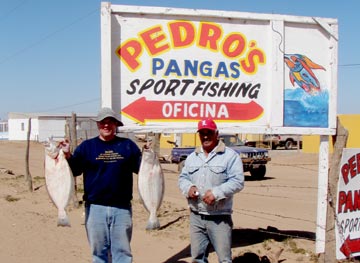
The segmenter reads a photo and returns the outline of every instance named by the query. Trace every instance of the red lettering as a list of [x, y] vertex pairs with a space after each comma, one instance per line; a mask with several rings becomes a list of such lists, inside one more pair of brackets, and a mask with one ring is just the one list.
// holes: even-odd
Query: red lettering
[[340, 191], [339, 193], [338, 202], [338, 214], [342, 213], [342, 208], [345, 203], [346, 199], [346, 193], [344, 191]]
[[355, 156], [351, 156], [353, 157], [349, 158], [349, 162], [348, 160], [349, 166], [350, 174], [352, 178], [356, 176], [357, 172], [356, 169]]
[[240, 63], [241, 67], [245, 74], [255, 74], [259, 65], [267, 63], [265, 53], [261, 49], [257, 47], [256, 41], [253, 40], [247, 43], [245, 35], [240, 32], [232, 32], [223, 37], [224, 33], [221, 25], [215, 23], [205, 22], [197, 22], [178, 20], [180, 21], [170, 21], [168, 24], [168, 33], [163, 31], [162, 25], [158, 25], [152, 26], [139, 33], [137, 39], [133, 38], [126, 40], [117, 48], [116, 53], [125, 65], [132, 71], [137, 70], [141, 65], [141, 56], [144, 50], [148, 51], [149, 56], [155, 56], [169, 51], [173, 48], [187, 48], [195, 43], [200, 48], [206, 49], [215, 52], [221, 52], [226, 58], [235, 59]]
[[193, 25], [189, 22], [183, 21], [179, 21], [181, 22], [175, 22], [169, 23], [169, 28], [171, 33], [173, 46], [175, 48], [190, 46], [194, 42], [195, 36], [195, 29]]
[[348, 191], [347, 195], [346, 196], [346, 200], [345, 207], [343, 212], [346, 213], [347, 213], [349, 209], [351, 213], [351, 211], [353, 211], [352, 193], [352, 191]]
[[355, 190], [354, 193], [354, 209], [355, 211], [360, 210], [360, 192], [359, 190]]
[[244, 37], [242, 35], [238, 34], [230, 34], [230, 35], [226, 37], [223, 43], [223, 51], [224, 55], [230, 58], [234, 58], [240, 56], [241, 56], [245, 49], [245, 45], [246, 41]]
[[201, 22], [200, 31], [199, 42], [199, 46], [206, 48], [212, 49], [214, 51], [218, 51], [218, 42], [221, 37], [222, 33], [222, 30], [220, 26], [214, 24], [202, 23]]
[[346, 194], [344, 191], [340, 191], [339, 193], [338, 202], [338, 214], [343, 213], [359, 211], [360, 209], [360, 190], [354, 190], [354, 192], [353, 193], [350, 189]]
[[342, 177], [344, 181], [345, 185], [347, 185], [349, 181], [348, 175], [349, 173], [349, 167], [347, 163], [345, 164], [341, 167], [341, 171]]
[[343, 165], [341, 168], [341, 174], [344, 181], [345, 185], [349, 183], [349, 175], [353, 178], [357, 176], [360, 172], [360, 153], [355, 154], [357, 155], [352, 156], [349, 158], [347, 163], [343, 164]]
[[147, 49], [152, 56], [156, 55], [170, 48], [168, 43], [161, 44], [161, 42], [165, 40], [166, 38], [162, 30], [161, 26], [156, 26], [152, 28], [151, 28], [140, 34], [140, 35], [144, 42]]
[[132, 71], [134, 70], [141, 65], [141, 64], [138, 59], [140, 56], [142, 52], [142, 47], [140, 43], [136, 40], [132, 39], [124, 43], [118, 48], [116, 52], [117, 54], [120, 58]]
[[264, 53], [260, 50], [256, 48], [254, 48], [256, 44], [252, 41], [250, 44], [251, 48], [252, 48], [254, 49], [251, 49], [247, 57], [247, 58], [240, 60], [240, 63], [244, 72], [250, 74], [254, 74], [257, 70], [258, 64], [265, 64], [265, 58]]

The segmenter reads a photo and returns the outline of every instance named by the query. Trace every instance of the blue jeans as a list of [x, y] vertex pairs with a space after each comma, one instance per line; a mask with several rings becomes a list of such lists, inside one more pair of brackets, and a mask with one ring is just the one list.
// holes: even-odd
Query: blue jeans
[[106, 263], [110, 262], [115, 263], [132, 263], [132, 257], [130, 243], [132, 235], [132, 212], [131, 208], [127, 209], [91, 204], [87, 204], [85, 207], [85, 225], [88, 239], [92, 255], [92, 263]]
[[233, 225], [231, 215], [213, 216], [205, 216], [197, 214], [191, 211], [190, 216], [190, 230], [191, 248], [192, 262], [201, 263], [208, 263], [208, 256], [209, 252], [208, 247], [210, 242], [211, 243], [218, 257], [218, 261], [221, 263], [231, 263], [232, 261], [231, 245], [232, 239], [232, 229]]

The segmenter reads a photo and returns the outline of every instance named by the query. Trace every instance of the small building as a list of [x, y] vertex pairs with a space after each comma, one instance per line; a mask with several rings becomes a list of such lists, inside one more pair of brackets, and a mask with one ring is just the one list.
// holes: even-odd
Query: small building
[[[67, 133], [66, 126], [70, 129], [73, 116], [68, 114], [31, 113], [18, 113], [12, 112], [8, 114], [8, 140], [27, 140], [29, 129], [30, 131], [30, 140], [42, 142], [51, 136], [55, 139], [63, 139]], [[78, 139], [85, 139], [93, 137], [98, 134], [96, 122], [92, 120], [96, 115], [75, 115], [76, 119], [76, 130]]]
[[8, 140], [8, 122], [6, 121], [0, 121], [0, 140]]

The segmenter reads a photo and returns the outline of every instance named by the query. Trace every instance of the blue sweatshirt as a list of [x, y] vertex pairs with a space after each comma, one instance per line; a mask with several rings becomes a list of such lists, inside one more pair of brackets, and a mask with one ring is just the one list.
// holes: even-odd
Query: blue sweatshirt
[[103, 141], [98, 136], [81, 143], [75, 150], [73, 154], [68, 160], [70, 166], [75, 177], [76, 176], [83, 174], [84, 186], [84, 195], [83, 199], [89, 204], [95, 204], [127, 208], [130, 207], [133, 191], [133, 173], [138, 173], [141, 160], [141, 152], [138, 146], [130, 139], [117, 137], [110, 141]]

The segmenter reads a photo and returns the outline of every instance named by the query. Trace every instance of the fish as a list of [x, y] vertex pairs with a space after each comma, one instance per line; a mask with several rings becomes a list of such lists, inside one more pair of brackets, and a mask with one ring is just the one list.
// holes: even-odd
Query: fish
[[289, 77], [293, 87], [295, 83], [307, 93], [313, 95], [318, 93], [321, 89], [320, 84], [312, 69], [318, 69], [325, 70], [325, 68], [315, 63], [304, 55], [298, 54], [287, 54], [283, 57], [285, 62], [290, 71], [289, 73]]
[[160, 228], [160, 223], [158, 218], [157, 213], [162, 203], [164, 195], [165, 189], [165, 184], [164, 175], [159, 159], [157, 155], [152, 149], [148, 148], [149, 149], [143, 149], [142, 158], [138, 175], [138, 190], [140, 198], [144, 207], [149, 213], [149, 218], [147, 223], [146, 230], [154, 230]]
[[66, 208], [70, 201], [75, 191], [73, 174], [69, 165], [65, 157], [65, 155], [58, 142], [49, 138], [45, 145], [45, 177], [46, 187], [51, 200], [58, 209], [58, 215], [57, 226], [71, 226], [69, 218], [66, 211]]

